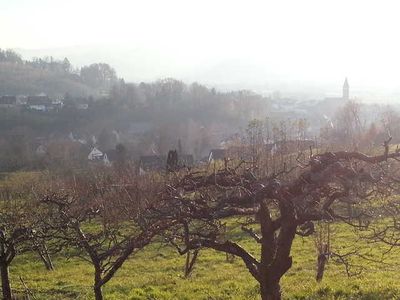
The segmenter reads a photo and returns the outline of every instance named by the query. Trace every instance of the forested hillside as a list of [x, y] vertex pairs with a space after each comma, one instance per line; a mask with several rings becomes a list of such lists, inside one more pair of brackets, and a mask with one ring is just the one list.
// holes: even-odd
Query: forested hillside
[[110, 87], [117, 79], [116, 73], [111, 67], [106, 64], [94, 64], [77, 69], [73, 67], [67, 58], [60, 60], [56, 60], [51, 57], [39, 58], [35, 58], [30, 61], [22, 59], [20, 55], [12, 50], [0, 50], [0, 95], [33, 95], [43, 93], [53, 97], [66, 95], [66, 93], [77, 96], [97, 96], [107, 91]]

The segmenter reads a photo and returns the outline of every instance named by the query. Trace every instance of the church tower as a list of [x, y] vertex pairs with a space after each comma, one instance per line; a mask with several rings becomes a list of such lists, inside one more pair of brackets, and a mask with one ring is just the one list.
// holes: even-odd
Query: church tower
[[348, 81], [346, 76], [345, 81], [343, 85], [343, 90], [342, 99], [345, 100], [349, 100], [349, 86]]

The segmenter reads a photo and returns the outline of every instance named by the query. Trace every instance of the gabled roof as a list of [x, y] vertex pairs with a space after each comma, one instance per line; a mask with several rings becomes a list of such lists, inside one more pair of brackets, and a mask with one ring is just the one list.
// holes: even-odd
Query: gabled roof
[[93, 160], [100, 159], [103, 157], [103, 153], [95, 147], [94, 147], [90, 153], [89, 152], [88, 158], [89, 160]]

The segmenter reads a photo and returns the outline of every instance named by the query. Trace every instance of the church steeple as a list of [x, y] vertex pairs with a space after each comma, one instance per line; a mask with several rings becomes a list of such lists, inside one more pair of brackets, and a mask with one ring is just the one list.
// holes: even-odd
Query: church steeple
[[342, 96], [343, 100], [349, 100], [349, 86], [348, 81], [346, 76], [343, 86], [343, 92]]

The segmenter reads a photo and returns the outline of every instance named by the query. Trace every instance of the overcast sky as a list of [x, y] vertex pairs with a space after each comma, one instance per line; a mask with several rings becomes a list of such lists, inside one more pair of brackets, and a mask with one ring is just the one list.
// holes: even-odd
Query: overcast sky
[[[168, 58], [170, 66], [188, 70], [229, 61], [248, 66], [258, 66], [249, 80], [254, 80], [261, 68], [283, 78], [319, 82], [342, 81], [346, 75], [351, 78], [350, 82], [356, 85], [373, 86], [390, 89], [400, 88], [399, 1], [315, 0], [238, 1], [208, 0], [204, 1], [180, 0], [142, 0], [138, 1], [126, 0], [0, 0], [0, 47], [30, 49], [59, 48], [75, 46], [83, 47], [103, 47], [113, 55], [113, 50], [130, 49], [141, 49], [141, 60], [149, 59], [146, 55], [157, 55]], [[151, 74], [152, 63], [150, 59], [145, 70]], [[167, 75], [173, 76], [174, 69], [169, 66]], [[246, 71], [251, 74], [251, 67]]]

